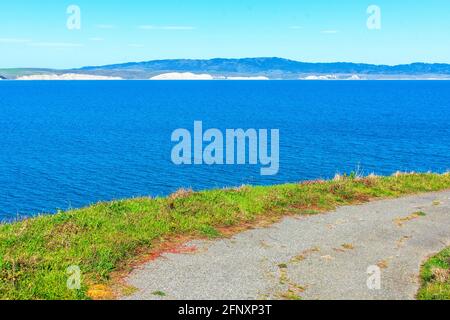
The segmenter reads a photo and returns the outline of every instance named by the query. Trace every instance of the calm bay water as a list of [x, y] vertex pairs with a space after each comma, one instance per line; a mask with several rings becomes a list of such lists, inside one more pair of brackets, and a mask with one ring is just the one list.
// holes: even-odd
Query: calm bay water
[[[349, 172], [359, 167], [365, 173], [390, 174], [396, 171], [433, 171], [442, 172], [450, 168], [450, 82], [419, 81], [279, 82], [228, 81], [190, 82], [115, 81], [75, 82], [22, 82], [0, 81], [0, 220], [83, 206], [99, 201], [130, 197], [166, 195], [182, 187], [198, 190], [246, 184], [270, 184], [331, 177], [337, 172]], [[171, 132], [179, 127], [193, 130], [194, 120], [202, 120], [204, 128], [255, 128], [280, 129], [280, 170], [277, 176], [259, 176], [259, 166], [175, 166], [171, 161]]]

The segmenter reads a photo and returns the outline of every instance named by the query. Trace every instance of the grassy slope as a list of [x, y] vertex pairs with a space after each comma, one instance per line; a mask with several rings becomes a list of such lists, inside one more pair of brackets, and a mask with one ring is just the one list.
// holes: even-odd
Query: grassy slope
[[7, 78], [8, 79], [14, 79], [20, 76], [38, 74], [51, 74], [57, 72], [50, 69], [41, 69], [35, 68], [37, 69], [31, 68], [21, 68], [1, 69], [0, 67], [0, 75]]
[[427, 261], [424, 265], [421, 272], [422, 286], [418, 294], [418, 298], [422, 300], [450, 300], [450, 247], [449, 247]]
[[[340, 205], [363, 202], [374, 198], [395, 197], [412, 193], [450, 189], [450, 174], [441, 175], [431, 174], [415, 174], [390, 177], [355, 179], [350, 177], [335, 181], [259, 187], [243, 187], [235, 189], [215, 190], [192, 193], [179, 193], [167, 198], [144, 198], [97, 204], [83, 209], [64, 212], [51, 216], [44, 216], [12, 224], [0, 226], [0, 299], [86, 299], [89, 286], [108, 283], [112, 272], [120, 269], [140, 253], [151, 250], [154, 245], [162, 240], [182, 235], [198, 237], [219, 235], [221, 228], [252, 223], [265, 219], [275, 219], [287, 214], [309, 214], [332, 209]], [[80, 291], [71, 291], [66, 288], [67, 275], [66, 268], [71, 265], [79, 265], [83, 274], [83, 285]]]

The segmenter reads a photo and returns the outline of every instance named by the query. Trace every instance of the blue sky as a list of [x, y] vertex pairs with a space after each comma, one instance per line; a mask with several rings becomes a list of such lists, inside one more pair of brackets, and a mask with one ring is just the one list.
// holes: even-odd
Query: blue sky
[[[157, 59], [181, 58], [248, 57], [275, 56], [310, 62], [324, 62], [341, 61], [389, 64], [409, 63], [414, 61], [450, 63], [450, 0], [411, 1], [407, 0], [326, 0], [303, 1], [299, 0], [230, 0], [224, 1], [202, 0], [167, 0], [163, 1], [143, 0], [74, 0], [70, 1], [54, 0], [15, 0], [0, 2], [0, 67], [44, 67], [63, 68]], [[77, 5], [81, 10], [81, 30], [70, 30], [65, 26], [69, 15], [66, 11], [69, 5]], [[369, 16], [366, 11], [370, 5], [377, 5], [381, 10], [381, 30], [369, 30], [366, 25]]]

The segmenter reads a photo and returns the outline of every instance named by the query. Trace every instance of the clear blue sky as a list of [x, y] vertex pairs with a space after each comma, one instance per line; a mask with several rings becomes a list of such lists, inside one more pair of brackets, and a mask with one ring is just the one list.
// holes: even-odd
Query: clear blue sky
[[[411, 1], [407, 0], [309, 0], [229, 0], [225, 1], [205, 0], [167, 0], [163, 1], [143, 0], [39, 0], [0, 1], [0, 67], [47, 67], [62, 68], [145, 60], [177, 58], [250, 57], [275, 56], [310, 62], [322, 62], [341, 61], [387, 64], [409, 63], [414, 61], [450, 63], [450, 0]], [[68, 5], [79, 5], [81, 12], [81, 30], [68, 30], [66, 26]], [[366, 11], [369, 5], [378, 5], [381, 9], [381, 30], [369, 30], [366, 25], [368, 15]]]

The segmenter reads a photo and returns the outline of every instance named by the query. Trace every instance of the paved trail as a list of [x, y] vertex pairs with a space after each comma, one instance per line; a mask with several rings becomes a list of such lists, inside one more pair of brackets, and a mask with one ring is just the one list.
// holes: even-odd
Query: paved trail
[[[288, 218], [270, 227], [243, 232], [229, 239], [209, 241], [192, 241], [185, 246], [198, 248], [195, 252], [184, 254], [168, 254], [137, 269], [128, 277], [127, 283], [139, 289], [136, 293], [123, 299], [278, 299], [300, 297], [304, 299], [414, 299], [419, 286], [418, 279], [420, 265], [426, 257], [450, 245], [450, 190], [390, 200], [377, 201], [362, 205], [342, 207], [333, 212], [316, 216]], [[378, 265], [381, 271], [381, 290], [369, 290], [367, 284], [367, 268], [372, 265]], [[167, 294], [163, 297], [156, 295], [158, 291]], [[420, 211], [427, 215], [412, 215]]]

